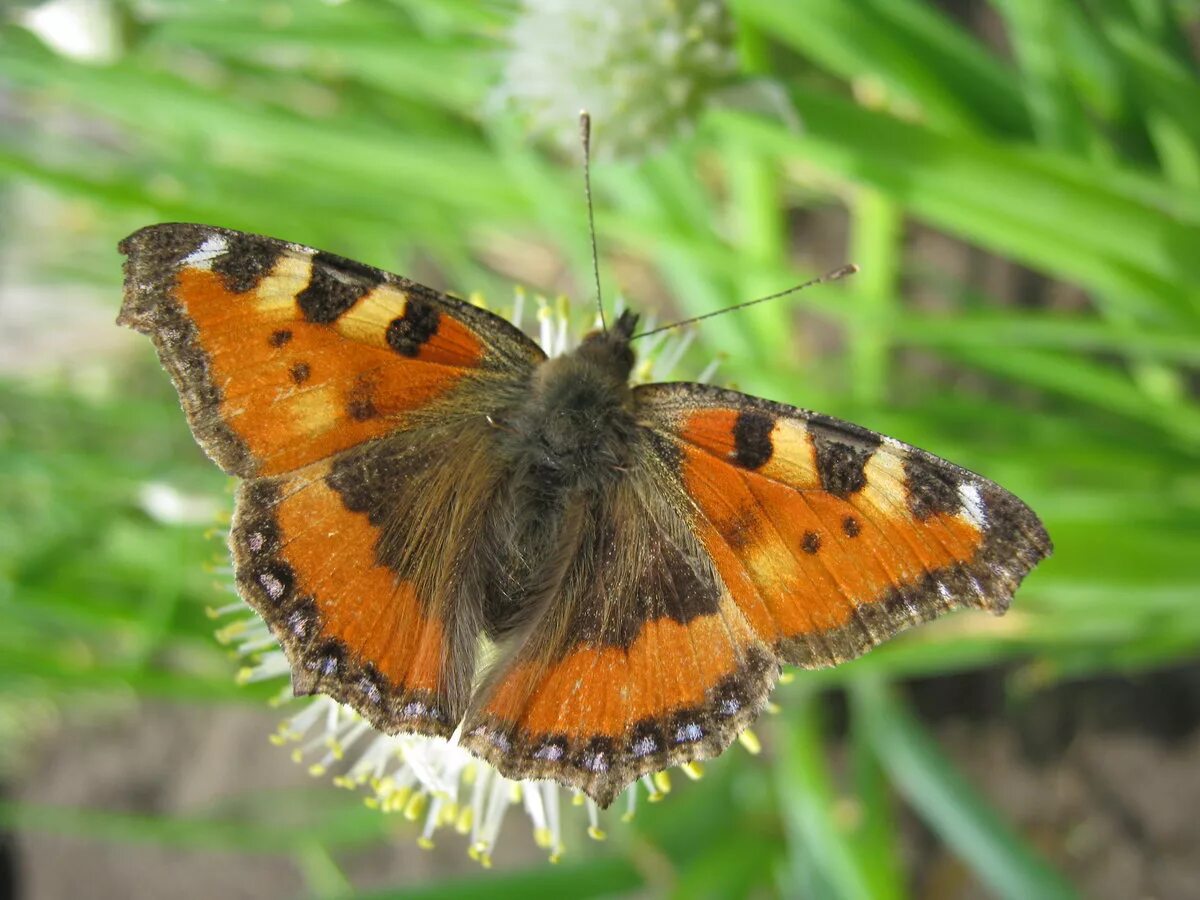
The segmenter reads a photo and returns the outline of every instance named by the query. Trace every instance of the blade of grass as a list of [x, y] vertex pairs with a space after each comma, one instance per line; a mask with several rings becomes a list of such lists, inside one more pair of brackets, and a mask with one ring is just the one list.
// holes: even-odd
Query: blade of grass
[[1020, 900], [1032, 898], [1069, 898], [1077, 895], [1071, 887], [1015, 835], [944, 757], [933, 742], [881, 681], [865, 679], [853, 682], [850, 698], [861, 709], [856, 718], [865, 728], [881, 765], [887, 770], [896, 787], [920, 815], [998, 896]]
[[[1195, 224], [1181, 220], [1179, 213], [1130, 195], [1127, 183], [1114, 190], [1107, 171], [1072, 160], [1070, 175], [1053, 155], [1031, 152], [960, 136], [943, 135], [856, 107], [847, 101], [813, 91], [796, 91], [796, 103], [805, 116], [807, 130], [797, 135], [759, 117], [723, 111], [710, 117], [715, 126], [776, 154], [795, 157], [838, 177], [878, 188], [924, 220], [1043, 269], [1085, 283], [1140, 315], [1171, 319], [1193, 326], [1200, 317], [1200, 258], [1183, 252], [1192, 239]], [[1189, 206], [1200, 199], [1182, 194]]]
[[[780, 718], [778, 730], [779, 757], [776, 763], [776, 775], [782, 816], [794, 866], [815, 863], [836, 896], [844, 898], [872, 898], [872, 877], [865, 871], [869, 861], [860, 858], [852, 844], [844, 820], [840, 820], [837, 812], [838, 800], [823, 758], [824, 750], [816, 695], [805, 693], [790, 701], [788, 715]], [[803, 881], [803, 875], [796, 877], [797, 885]]]

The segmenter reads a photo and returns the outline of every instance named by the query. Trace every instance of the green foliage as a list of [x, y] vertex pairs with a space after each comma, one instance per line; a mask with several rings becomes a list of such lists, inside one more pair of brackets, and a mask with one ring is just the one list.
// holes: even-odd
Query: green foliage
[[[1197, 6], [1160, 0], [993, 0], [1013, 52], [1010, 60], [922, 0], [732, 1], [746, 80], [770, 87], [777, 105], [725, 98], [698, 120], [695, 133], [648, 160], [599, 164], [594, 174], [601, 253], [636, 260], [657, 273], [677, 313], [701, 314], [806, 278], [792, 241], [796, 210], [842, 205], [849, 216], [850, 258], [864, 269], [859, 279], [706, 324], [692, 353], [695, 368], [724, 353], [723, 379], [775, 399], [848, 417], [963, 463], [1015, 490], [1044, 516], [1058, 553], [1028, 579], [1006, 621], [961, 617], [920, 630], [836, 671], [799, 674], [762, 761], [731, 751], [699, 786], [678, 787], [668, 802], [644, 809], [630, 829], [613, 825], [607, 854], [580, 852], [569, 867], [430, 886], [421, 896], [526, 896], [535, 891], [598, 894], [646, 885], [689, 895], [739, 895], [755, 889], [790, 896], [902, 897], [908, 893], [896, 851], [895, 806], [906, 802], [998, 896], [1069, 896], [1063, 882], [955, 772], [886, 681], [1002, 662], [1014, 665], [1014, 685], [1164, 664], [1199, 650], [1200, 412], [1195, 399], [1200, 347], [1200, 82], [1183, 33]], [[483, 116], [500, 67], [498, 39], [512, 9], [457, 0], [354, 0], [348, 3], [174, 0], [149, 21], [130, 20], [127, 49], [112, 65], [90, 66], [60, 58], [20, 26], [0, 23], [0, 79], [30, 119], [0, 132], [0, 193], [33, 182], [89, 211], [84, 233], [46, 239], [63, 252], [54, 267], [119, 294], [118, 238], [149, 221], [192, 220], [271, 234], [326, 248], [463, 291], [509, 295], [511, 270], [551, 249], [568, 262], [582, 297], [590, 284], [579, 166], [531, 143], [510, 118]], [[148, 480], [219, 498], [224, 481], [200, 459], [146, 346], [136, 368], [116, 374], [119, 389], [86, 398], [67, 386], [0, 386], [0, 710], [94, 703], [125, 692], [197, 702], [241, 702], [261, 696], [233, 686], [202, 610], [224, 601], [208, 567], [217, 545], [199, 529], [151, 519], [137, 498]], [[372, 816], [319, 797], [290, 798], [300, 818], [274, 825], [254, 812], [283, 801], [263, 797], [199, 821], [126, 818], [102, 812], [0, 807], [4, 821], [104, 839], [293, 852], [323, 894], [341, 883], [326, 850], [391, 838]], [[919, 224], [1087, 292], [1072, 305], [1012, 304], [905, 252], [906, 235]], [[849, 777], [832, 775], [814, 688], [847, 686], [852, 702]], [[817, 321], [844, 334], [845, 354], [800, 352]], [[96, 126], [62, 133], [49, 125], [64, 108]], [[803, 253], [806, 265], [827, 270], [845, 260]], [[918, 289], [943, 298], [932, 308], [905, 299]], [[778, 102], [794, 108], [800, 128], [778, 113]], [[596, 122], [596, 142], [619, 123]]]

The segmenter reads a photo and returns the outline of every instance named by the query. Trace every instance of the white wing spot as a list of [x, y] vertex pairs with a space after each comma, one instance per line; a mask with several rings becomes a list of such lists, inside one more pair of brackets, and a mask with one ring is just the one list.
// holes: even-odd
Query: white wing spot
[[687, 743], [699, 741], [703, 737], [703, 732], [699, 725], [695, 723], [688, 723], [677, 730], [675, 737], [677, 743]]
[[279, 600], [284, 592], [284, 585], [276, 576], [268, 572], [259, 575], [259, 582], [271, 600]]
[[225, 237], [218, 235], [212, 235], [207, 238], [198, 248], [182, 260], [182, 266], [203, 270], [210, 270], [213, 260], [225, 254], [228, 249], [228, 243]]
[[606, 772], [609, 768], [607, 759], [603, 753], [598, 752], [584, 759], [584, 767], [592, 772], [601, 773]]
[[634, 756], [640, 758], [649, 755], [657, 750], [657, 741], [651, 736], [647, 735], [640, 738], [632, 744], [631, 751]]
[[987, 520], [986, 510], [981, 495], [977, 486], [968, 482], [964, 482], [959, 485], [958, 490], [964, 513], [970, 520], [981, 525], [985, 524]]

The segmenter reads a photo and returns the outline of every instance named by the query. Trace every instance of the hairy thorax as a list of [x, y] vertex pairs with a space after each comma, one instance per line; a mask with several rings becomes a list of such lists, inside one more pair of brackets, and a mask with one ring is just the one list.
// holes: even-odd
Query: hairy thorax
[[549, 499], [548, 494], [569, 495], [608, 485], [627, 471], [637, 441], [633, 393], [628, 381], [633, 358], [627, 344], [598, 336], [584, 343], [572, 354], [545, 361], [533, 374], [529, 394], [507, 424], [503, 441], [516, 478], [533, 482], [522, 486]]

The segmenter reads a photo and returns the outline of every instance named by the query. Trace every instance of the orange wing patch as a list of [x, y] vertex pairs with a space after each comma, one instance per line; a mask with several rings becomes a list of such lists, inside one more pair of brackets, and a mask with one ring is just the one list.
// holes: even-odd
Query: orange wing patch
[[379, 533], [366, 516], [347, 510], [340, 495], [328, 484], [329, 463], [322, 462], [282, 478], [254, 480], [240, 490], [231, 541], [239, 585], [245, 598], [269, 624], [293, 664], [293, 688], [297, 694], [325, 693], [353, 706], [381, 730], [449, 735], [463, 712], [451, 702], [450, 650], [441, 620], [423, 606], [414, 586], [377, 561], [375, 551]]
[[[402, 424], [404, 413], [424, 407], [448, 392], [481, 358], [481, 346], [459, 325], [453, 342], [440, 342], [422, 352], [439, 362], [423, 358], [420, 352], [408, 361], [386, 346], [386, 327], [365, 316], [327, 324], [307, 321], [294, 298], [305, 289], [303, 265], [310, 269], [313, 261], [284, 256], [273, 271], [245, 298], [227, 291], [217, 273], [185, 267], [179, 274], [177, 295], [184, 310], [196, 325], [211, 366], [211, 377], [221, 391], [220, 417], [243, 439], [250, 453], [261, 461], [258, 475], [286, 472], [391, 431]], [[402, 291], [379, 288], [361, 298], [375, 317], [387, 301], [393, 320], [402, 319], [408, 303]], [[350, 347], [344, 339], [353, 335], [371, 338]], [[353, 316], [353, 306], [342, 318]]]
[[[502, 320], [387, 273], [333, 255], [265, 238], [199, 226], [165, 225], [139, 231], [120, 245], [127, 255], [125, 304], [119, 321], [151, 335], [177, 388], [195, 434], [208, 453], [231, 474], [269, 476], [291, 471], [404, 426], [410, 414], [424, 410], [499, 367], [532, 366], [542, 353]], [[493, 345], [485, 345], [480, 328], [491, 326]]]
[[828, 417], [705, 386], [680, 384], [639, 387], [637, 394], [646, 414], [676, 443], [679, 475], [693, 505], [692, 524], [738, 607], [753, 628], [787, 662], [808, 666], [831, 665], [852, 658], [909, 626], [966, 605], [1003, 613], [1021, 579], [1052, 549], [1039, 519], [1017, 498], [983, 478], [912, 447]]
[[584, 644], [554, 662], [515, 662], [465, 724], [461, 743], [512, 778], [553, 778], [580, 789], [605, 808], [634, 779], [687, 761], [718, 756], [759, 714], [779, 668], [728, 597], [719, 612], [680, 624], [664, 619], [647, 622], [629, 648]]

